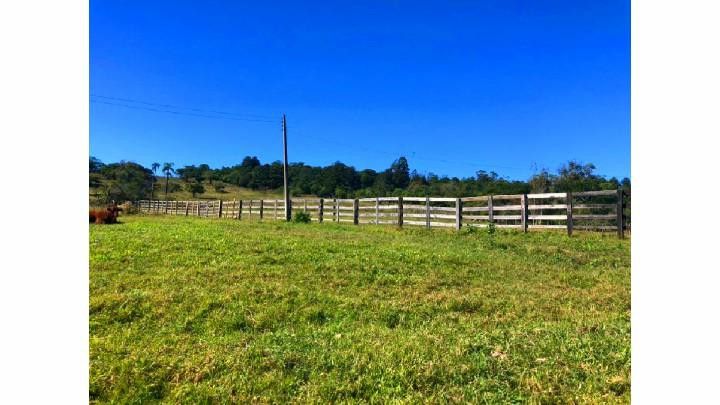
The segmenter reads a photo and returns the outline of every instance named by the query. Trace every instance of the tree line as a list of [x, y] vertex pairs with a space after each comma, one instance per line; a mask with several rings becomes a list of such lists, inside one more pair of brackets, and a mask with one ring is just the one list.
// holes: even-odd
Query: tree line
[[[379, 171], [368, 169], [358, 170], [339, 161], [324, 167], [295, 163], [289, 164], [289, 180], [291, 194], [296, 196], [305, 195], [333, 198], [356, 198], [382, 196], [422, 196], [459, 197], [494, 194], [512, 194], [624, 189], [629, 195], [631, 183], [629, 178], [620, 179], [598, 175], [594, 164], [571, 161], [564, 164], [554, 173], [546, 169], [535, 174], [526, 181], [507, 179], [492, 171], [477, 171], [474, 176], [461, 178], [442, 176], [433, 173], [421, 174], [411, 169], [406, 157], [399, 157], [386, 170]], [[205, 187], [212, 187], [221, 192], [226, 185], [230, 184], [255, 190], [281, 190], [283, 183], [283, 162], [262, 163], [256, 156], [246, 156], [240, 164], [228, 167], [212, 168], [206, 164], [184, 166], [176, 169], [173, 163], [153, 163], [149, 169], [133, 162], [124, 161], [106, 164], [94, 157], [90, 157], [90, 188], [97, 190], [102, 199], [119, 201], [160, 198], [155, 191], [158, 180], [164, 180], [165, 196], [183, 187], [197, 197], [206, 192]], [[182, 186], [168, 181], [170, 177], [180, 178]], [[164, 179], [159, 179], [157, 173], [161, 166]]]

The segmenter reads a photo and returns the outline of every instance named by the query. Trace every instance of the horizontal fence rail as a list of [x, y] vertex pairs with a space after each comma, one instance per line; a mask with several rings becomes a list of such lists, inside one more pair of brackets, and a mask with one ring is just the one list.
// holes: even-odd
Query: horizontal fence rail
[[[381, 197], [350, 199], [292, 198], [290, 202], [292, 211], [309, 213], [311, 221], [380, 225], [413, 226], [429, 228], [452, 228], [458, 230], [464, 227], [480, 227], [515, 228], [526, 232], [530, 229], [565, 229], [570, 236], [574, 230], [607, 231], [616, 231], [619, 238], [623, 238], [626, 228], [624, 195], [622, 190], [603, 190], [569, 193], [551, 193], [508, 195], [493, 195], [457, 198], [443, 197]], [[238, 219], [285, 220], [285, 206], [284, 199], [248, 200], [174, 201], [144, 200], [133, 203], [140, 212], [154, 214], [208, 217]]]

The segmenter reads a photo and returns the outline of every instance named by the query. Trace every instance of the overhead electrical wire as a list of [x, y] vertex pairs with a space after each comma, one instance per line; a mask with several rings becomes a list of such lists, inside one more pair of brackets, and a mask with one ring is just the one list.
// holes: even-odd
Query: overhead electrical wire
[[[120, 103], [98, 100], [89, 100], [93, 103], [103, 104], [147, 111], [215, 119], [239, 121], [273, 123], [279, 123], [280, 120], [267, 116], [252, 114], [208, 110], [165, 104], [156, 103], [140, 100], [91, 94], [91, 97], [108, 100], [119, 101], [131, 104]], [[478, 168], [479, 166], [492, 167], [497, 169], [522, 170], [527, 170], [528, 168], [513, 167], [460, 161], [454, 159], [450, 160], [426, 157], [412, 152], [411, 158], [424, 161], [437, 162], [449, 164], [458, 164]], [[308, 134], [301, 130], [301, 136], [308, 138], [313, 138], [321, 141], [328, 142], [332, 145], [341, 146], [357, 150], [358, 149], [369, 152], [395, 156], [403, 154], [399, 153], [340, 142], [336, 139], [330, 139], [315, 135]], [[161, 109], [149, 107], [144, 107], [132, 104], [141, 104], [151, 106], [176, 109], [175, 110]], [[189, 112], [177, 111], [178, 109], [182, 110], [195, 111], [194, 113]], [[329, 145], [323, 143], [323, 147], [327, 149]], [[197, 112], [205, 113], [206, 114], [198, 114]], [[208, 115], [207, 113], [217, 115]]]
[[281, 122], [279, 120], [259, 119], [245, 118], [233, 117], [217, 116], [184, 112], [169, 110], [163, 110], [154, 108], [137, 106], [125, 104], [115, 103], [97, 100], [90, 100], [90, 102], [115, 106], [118, 106], [126, 108], [150, 111], [155, 112], [166, 113], [178, 115], [191, 116], [215, 119], [228, 120], [241, 121], [256, 122], [277, 123]]
[[116, 101], [129, 102], [127, 103], [140, 104], [167, 108], [193, 111], [203, 113], [207, 113], [223, 115], [228, 115], [261, 119], [267, 119], [271, 120], [276, 118], [271, 116], [247, 113], [242, 113], [200, 109], [192, 107], [186, 107], [169, 104], [163, 104], [150, 102], [142, 100], [107, 96], [95, 94], [89, 95], [92, 97]]

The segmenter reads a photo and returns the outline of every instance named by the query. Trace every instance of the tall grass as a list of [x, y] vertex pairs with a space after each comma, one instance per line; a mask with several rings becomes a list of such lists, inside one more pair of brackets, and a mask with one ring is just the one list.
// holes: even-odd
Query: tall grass
[[596, 234], [580, 234], [570, 239], [562, 233], [469, 232], [328, 224], [311, 224], [126, 216], [120, 226], [90, 228], [90, 398], [97, 402], [133, 402], [162, 401], [182, 403], [371, 401], [432, 402], [628, 402], [630, 393], [630, 242]]

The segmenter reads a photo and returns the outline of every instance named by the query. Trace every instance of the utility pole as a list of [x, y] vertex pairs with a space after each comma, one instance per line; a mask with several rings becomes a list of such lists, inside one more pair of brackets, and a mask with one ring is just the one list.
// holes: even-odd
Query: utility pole
[[286, 221], [291, 221], [291, 204], [289, 191], [288, 186], [288, 168], [287, 145], [287, 130], [286, 115], [283, 113], [282, 126], [283, 137], [284, 159], [283, 173], [284, 177], [284, 189], [285, 211], [285, 217]]

